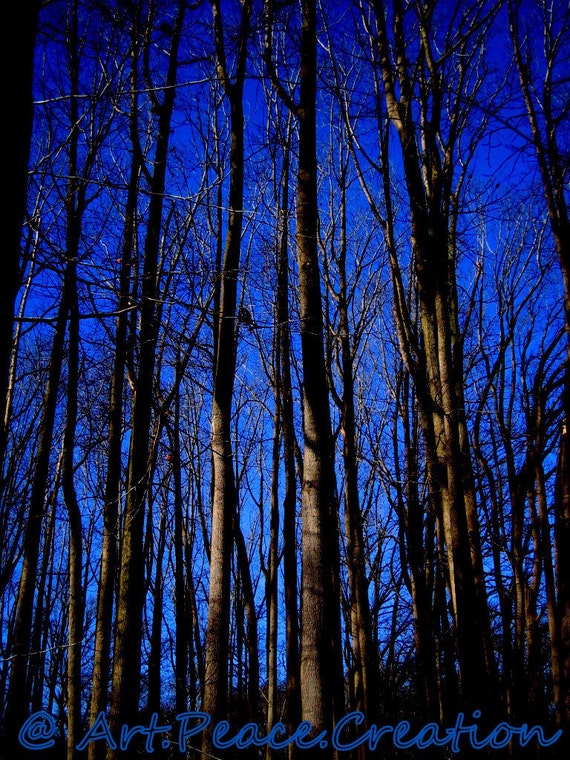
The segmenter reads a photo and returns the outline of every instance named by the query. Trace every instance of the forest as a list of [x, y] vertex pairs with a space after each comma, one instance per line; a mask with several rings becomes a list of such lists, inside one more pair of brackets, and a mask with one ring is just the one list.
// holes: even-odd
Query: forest
[[570, 749], [570, 7], [567, 0], [23, 0], [12, 5], [5, 90], [5, 247], [0, 288], [0, 758], [51, 760], [189, 759], [298, 760], [562, 758]]

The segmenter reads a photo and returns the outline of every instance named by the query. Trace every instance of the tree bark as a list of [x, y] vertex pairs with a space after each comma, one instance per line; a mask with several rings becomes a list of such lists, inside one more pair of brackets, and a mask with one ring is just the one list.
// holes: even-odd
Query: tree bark
[[[302, 0], [302, 19], [299, 118], [299, 154], [298, 165], [296, 247], [299, 277], [300, 322], [303, 369], [303, 433], [304, 437], [302, 499], [301, 657], [300, 663], [302, 718], [311, 722], [315, 734], [331, 730], [343, 710], [343, 684], [340, 630], [339, 545], [338, 505], [335, 485], [334, 452], [331, 429], [328, 386], [325, 365], [321, 292], [317, 244], [317, 176], [316, 125], [317, 37], [315, 0]], [[333, 748], [329, 744], [311, 750], [315, 757], [333, 757]]]

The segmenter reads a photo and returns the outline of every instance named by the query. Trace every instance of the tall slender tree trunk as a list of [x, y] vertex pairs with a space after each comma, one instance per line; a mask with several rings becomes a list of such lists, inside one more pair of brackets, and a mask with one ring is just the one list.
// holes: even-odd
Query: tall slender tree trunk
[[[311, 722], [315, 733], [330, 731], [343, 708], [343, 684], [340, 635], [339, 544], [338, 505], [335, 486], [334, 451], [331, 429], [328, 388], [325, 365], [321, 289], [317, 243], [317, 180], [316, 125], [317, 37], [315, 0], [302, 0], [302, 19], [299, 120], [299, 154], [298, 165], [296, 247], [299, 276], [299, 291], [303, 372], [303, 428], [304, 440], [302, 498], [301, 657], [300, 663], [302, 718]], [[333, 757], [333, 749], [329, 744], [311, 750], [315, 757]]]
[[67, 728], [67, 759], [72, 760], [78, 755], [74, 747], [78, 741], [82, 711], [81, 696], [81, 660], [83, 631], [84, 603], [82, 579], [83, 542], [81, 513], [75, 490], [74, 473], [75, 434], [78, 414], [79, 360], [79, 310], [77, 286], [77, 266], [85, 189], [78, 184], [77, 175], [78, 132], [76, 126], [79, 122], [77, 97], [79, 86], [78, 31], [77, 2], [72, 5], [69, 35], [69, 63], [72, 97], [70, 106], [72, 130], [69, 152], [69, 178], [66, 202], [67, 222], [67, 281], [69, 304], [66, 420], [64, 433], [62, 467], [62, 487], [69, 520], [69, 586], [67, 676], [68, 715]]
[[341, 420], [343, 433], [343, 460], [345, 476], [345, 524], [347, 540], [347, 563], [350, 593], [352, 649], [354, 658], [355, 678], [355, 708], [365, 714], [366, 721], [361, 730], [379, 719], [380, 685], [379, 655], [373, 641], [371, 616], [368, 589], [363, 523], [360, 502], [358, 479], [356, 418], [355, 411], [353, 351], [350, 329], [346, 270], [347, 240], [346, 167], [342, 167], [340, 178], [340, 203], [339, 282], [338, 299], [342, 378]]
[[[269, 547], [266, 574], [266, 596], [267, 618], [266, 648], [267, 676], [267, 718], [266, 723], [268, 732], [275, 722], [278, 711], [278, 613], [279, 606], [278, 593], [279, 541], [279, 511], [280, 423], [281, 413], [279, 397], [280, 380], [280, 350], [278, 330], [275, 339], [274, 364], [274, 391], [275, 405], [272, 440], [272, 460], [269, 527]], [[268, 746], [266, 752], [266, 760], [271, 760], [274, 750]]]
[[[177, 714], [187, 710], [188, 691], [187, 678], [189, 645], [192, 639], [192, 627], [188, 625], [189, 619], [184, 568], [184, 552], [183, 507], [180, 436], [180, 392], [178, 388], [174, 400], [174, 428], [171, 435], [172, 475], [174, 482], [174, 544], [175, 566], [175, 619], [176, 623], [175, 636], [175, 701]], [[189, 574], [191, 570], [191, 564], [188, 569]]]
[[[567, 197], [567, 179], [563, 154], [558, 145], [558, 132], [566, 123], [564, 119], [557, 119], [553, 111], [556, 95], [552, 87], [557, 53], [565, 48], [553, 27], [555, 14], [546, 11], [537, 15], [544, 24], [543, 35], [546, 72], [538, 99], [534, 86], [531, 59], [519, 32], [520, 2], [509, 0], [508, 7], [510, 31], [514, 50], [514, 57], [531, 133], [551, 230], [559, 263], [563, 286], [563, 300], [566, 336], [566, 349], [562, 398], [563, 418], [560, 438], [555, 495], [555, 548], [557, 559], [556, 584], [557, 598], [557, 613], [560, 629], [560, 690], [556, 708], [557, 724], [567, 728], [570, 722], [570, 453], [570, 221]], [[564, 748], [570, 749], [569, 733], [566, 729]]]
[[48, 371], [48, 379], [43, 401], [43, 407], [39, 430], [39, 441], [34, 465], [29, 508], [24, 535], [22, 570], [19, 583], [13, 632], [12, 663], [6, 701], [5, 723], [7, 751], [16, 756], [19, 750], [17, 739], [19, 729], [28, 715], [31, 695], [25, 686], [29, 683], [28, 670], [30, 659], [34, 654], [30, 651], [35, 589], [46, 493], [52, 447], [57, 396], [59, 388], [64, 354], [64, 344], [69, 308], [68, 286], [66, 273], [57, 315]]
[[[283, 517], [283, 544], [285, 629], [286, 674], [286, 716], [288, 729], [291, 736], [301, 719], [298, 590], [297, 568], [296, 513], [297, 501], [295, 459], [295, 435], [291, 371], [291, 349], [289, 313], [289, 286], [288, 282], [289, 262], [289, 186], [290, 164], [290, 120], [288, 139], [285, 148], [280, 209], [281, 213], [279, 252], [277, 272], [277, 311], [279, 356], [280, 360], [279, 387], [282, 423], [284, 470], [285, 481], [282, 507]], [[296, 755], [296, 747], [292, 744], [287, 748], [290, 760]]]
[[[73, 457], [77, 404], [79, 335], [76, 270], [81, 222], [85, 204], [85, 185], [78, 182], [78, 112], [77, 101], [79, 69], [77, 27], [77, 7], [73, 5], [68, 49], [71, 83], [70, 118], [71, 128], [68, 147], [69, 182], [66, 196], [67, 217], [66, 264], [51, 353], [32, 486], [29, 511], [24, 538], [24, 552], [14, 628], [14, 658], [7, 697], [6, 724], [9, 744], [15, 755], [17, 732], [29, 710], [31, 681], [28, 669], [34, 654], [30, 651], [35, 588], [43, 518], [58, 394], [64, 357], [65, 334], [71, 312], [73, 317], [69, 332], [68, 387], [66, 425], [62, 461], [62, 475], [65, 500], [70, 520], [70, 593], [69, 614], [68, 691], [70, 698], [70, 717], [68, 729], [75, 742], [80, 713], [80, 671], [83, 618], [82, 563], [82, 534], [81, 519], [73, 485]], [[97, 147], [91, 146], [86, 162], [87, 174]], [[68, 757], [73, 756], [73, 745], [69, 743]]]
[[158, 543], [156, 551], [155, 572], [155, 578], [153, 592], [153, 610], [152, 614], [150, 648], [148, 667], [148, 690], [147, 709], [148, 719], [154, 713], [159, 713], [161, 708], [162, 680], [161, 676], [162, 648], [162, 633], [164, 602], [163, 562], [166, 544], [166, 504], [163, 508], [158, 530]]
[[[135, 148], [132, 158], [124, 217], [124, 225], [119, 274], [119, 289], [115, 330], [113, 366], [110, 385], [107, 436], [108, 447], [103, 512], [103, 531], [97, 601], [90, 712], [90, 724], [93, 724], [98, 714], [107, 708], [110, 672], [114, 593], [116, 584], [118, 552], [119, 508], [122, 462], [122, 430], [124, 402], [125, 371], [127, 359], [127, 340], [129, 325], [129, 303], [136, 222], [136, 210], [141, 167], [139, 153]], [[137, 115], [136, 76], [136, 46], [133, 41], [132, 66], [133, 95], [131, 102], [130, 126], [132, 142], [136, 144]], [[102, 760], [105, 754], [104, 742], [91, 742], [88, 747], [88, 760]], [[137, 24], [133, 23], [133, 37], [138, 33]]]
[[[230, 614], [230, 560], [233, 549], [233, 523], [236, 516], [236, 498], [231, 440], [231, 417], [236, 355], [236, 315], [237, 283], [240, 261], [243, 208], [244, 144], [244, 122], [242, 98], [247, 56], [247, 47], [252, 0], [245, 1], [242, 8], [238, 58], [235, 77], [232, 83], [227, 69], [221, 6], [218, 0], [212, 0], [218, 74], [230, 107], [231, 144], [230, 149], [229, 208], [218, 317], [215, 334], [217, 341], [214, 369], [214, 382], [211, 429], [212, 469], [212, 517], [210, 559], [210, 573], [203, 710], [212, 717], [213, 722], [225, 718], [228, 705], [228, 638]], [[203, 736], [202, 753], [213, 754], [220, 752], [213, 746], [211, 731], [206, 729]]]
[[68, 743], [67, 754], [68, 760], [73, 760], [77, 755], [75, 747], [79, 740], [82, 710], [81, 689], [81, 658], [83, 639], [84, 598], [82, 580], [83, 544], [83, 529], [80, 509], [74, 486], [74, 465], [75, 431], [77, 420], [77, 398], [79, 374], [79, 327], [77, 293], [74, 273], [70, 306], [68, 356], [67, 408], [63, 455], [62, 478], [63, 491], [69, 520], [69, 586], [67, 676], [67, 698], [68, 712], [67, 735]]
[[[122, 460], [122, 429], [124, 402], [125, 369], [127, 353], [128, 314], [136, 209], [140, 168], [133, 158], [125, 214], [125, 224], [120, 269], [119, 292], [115, 330], [115, 345], [110, 390], [107, 435], [108, 447], [103, 512], [103, 531], [97, 601], [94, 653], [93, 657], [90, 723], [94, 722], [98, 714], [106, 709], [108, 701], [108, 690], [110, 673], [114, 591], [116, 584], [118, 552], [119, 512]], [[88, 760], [104, 757], [105, 749], [103, 742], [91, 742], [88, 747]]]

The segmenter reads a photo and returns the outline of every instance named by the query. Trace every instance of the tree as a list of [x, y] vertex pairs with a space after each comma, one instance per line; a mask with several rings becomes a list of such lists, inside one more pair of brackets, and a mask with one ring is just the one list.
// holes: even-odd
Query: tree
[[[414, 7], [417, 34], [408, 22], [403, 5], [396, 0], [389, 8], [393, 29], [392, 37], [388, 33], [387, 8], [377, 2], [372, 3], [376, 26], [375, 61], [382, 84], [385, 113], [398, 138], [409, 207], [414, 274], [418, 289], [420, 329], [416, 335], [402, 295], [400, 266], [393, 240], [388, 237], [398, 334], [403, 358], [415, 384], [425, 446], [430, 496], [437, 519], [440, 545], [447, 548], [448, 581], [453, 611], [458, 660], [464, 699], [471, 707], [491, 704], [494, 697], [494, 657], [492, 649], [476, 504], [464, 414], [462, 341], [458, 317], [456, 275], [456, 235], [459, 195], [467, 162], [460, 160], [461, 175], [454, 181], [459, 135], [468, 128], [469, 109], [462, 96], [468, 81], [475, 93], [482, 83], [470, 78], [473, 64], [482, 49], [485, 32], [496, 10], [478, 2], [451, 19], [442, 37], [444, 47], [440, 53], [435, 46], [436, 22], [435, 7]], [[461, 53], [455, 64], [458, 78], [452, 91], [448, 70], [454, 50]], [[388, 173], [388, 133], [383, 140], [383, 172]], [[385, 201], [390, 191], [385, 183]]]
[[[237, 285], [240, 260], [243, 208], [244, 161], [244, 122], [242, 98], [246, 69], [252, 0], [245, 0], [242, 5], [234, 76], [232, 82], [224, 37], [224, 27], [221, 5], [218, 0], [212, 0], [217, 75], [229, 104], [231, 139], [229, 162], [229, 209], [219, 303], [219, 312], [215, 314], [216, 334], [211, 432], [212, 464], [212, 518], [210, 560], [210, 573], [203, 708], [215, 722], [226, 715], [228, 696], [228, 660], [227, 633], [229, 628], [230, 598], [230, 558], [233, 548], [233, 527], [236, 516], [236, 498], [231, 441], [231, 414], [236, 355], [236, 311]], [[211, 732], [205, 731], [201, 750], [205, 753], [213, 753]]]
[[82, 220], [91, 198], [87, 194], [88, 182], [103, 140], [107, 133], [109, 121], [104, 118], [98, 124], [91, 112], [87, 118], [93, 118], [93, 133], [84, 153], [83, 166], [79, 165], [79, 47], [77, 31], [77, 6], [74, 2], [71, 7], [66, 51], [71, 94], [68, 115], [70, 128], [65, 147], [69, 180], [65, 192], [65, 230], [63, 279], [59, 304], [54, 322], [54, 333], [50, 356], [47, 384], [44, 393], [37, 452], [35, 458], [29, 510], [26, 520], [24, 540], [24, 556], [19, 585], [13, 633], [13, 647], [14, 655], [7, 695], [6, 724], [10, 749], [16, 751], [16, 737], [12, 734], [28, 714], [31, 698], [31, 667], [39, 652], [33, 653], [34, 629], [38, 631], [38, 620], [34, 621], [34, 598], [46, 494], [48, 490], [50, 462], [64, 357], [66, 332], [69, 328], [66, 422], [62, 458], [62, 484], [69, 518], [70, 532], [69, 570], [71, 582], [69, 608], [69, 629], [71, 650], [68, 656], [68, 687], [70, 711], [68, 756], [72, 757], [80, 715], [81, 644], [83, 623], [82, 548], [81, 519], [73, 485], [73, 471], [74, 437], [77, 418], [77, 401], [79, 346], [79, 332], [76, 270], [80, 247]]
[[[107, 439], [108, 445], [104, 498], [103, 536], [102, 540], [97, 603], [90, 711], [91, 724], [106, 709], [108, 701], [108, 685], [110, 674], [114, 592], [118, 567], [119, 506], [121, 486], [122, 456], [121, 452], [127, 358], [129, 350], [129, 308], [131, 301], [132, 277], [136, 236], [136, 214], [142, 158], [138, 143], [138, 117], [137, 72], [138, 62], [137, 47], [140, 19], [134, 16], [130, 21], [132, 71], [131, 72], [130, 133], [132, 145], [132, 157], [125, 204], [123, 237], [119, 266], [119, 286], [115, 332], [113, 366], [109, 390]], [[101, 744], [91, 743], [87, 749], [90, 760], [104, 757], [105, 747]]]
[[[156, 93], [151, 91], [153, 106], [158, 115], [157, 135], [152, 173], [148, 179], [151, 196], [148, 212], [141, 289], [140, 325], [138, 338], [139, 356], [132, 412], [127, 489], [122, 535], [111, 697], [111, 715], [110, 724], [114, 729], [126, 722], [134, 722], [138, 713], [140, 686], [142, 615], [144, 603], [144, 555], [142, 550], [145, 515], [144, 506], [149, 487], [150, 427], [153, 402], [154, 373], [159, 323], [157, 301], [158, 293], [157, 270], [159, 253], [170, 128], [175, 99], [178, 64], [178, 53], [187, 3], [181, 1], [177, 7], [172, 31], [164, 93], [161, 101]], [[149, 7], [149, 23], [153, 18], [154, 6], [152, 2]], [[115, 750], [109, 749], [107, 755], [113, 758]]]
[[568, 559], [570, 551], [570, 439], [568, 431], [570, 416], [570, 221], [567, 196], [568, 164], [563, 147], [564, 135], [563, 130], [568, 128], [567, 81], [563, 73], [567, 60], [570, 25], [569, 11], [556, 4], [535, 3], [536, 12], [531, 18], [540, 18], [543, 42], [542, 53], [544, 57], [540, 60], [526, 29], [526, 19], [520, 3], [508, 0], [508, 17], [515, 62], [539, 172], [551, 230], [562, 276], [565, 325], [567, 344], [562, 405], [564, 412], [560, 440], [558, 478], [557, 482], [555, 539], [557, 548], [557, 627], [559, 631], [561, 647], [561, 671], [555, 675], [557, 696], [556, 707], [558, 724], [566, 726], [570, 717], [570, 567]]

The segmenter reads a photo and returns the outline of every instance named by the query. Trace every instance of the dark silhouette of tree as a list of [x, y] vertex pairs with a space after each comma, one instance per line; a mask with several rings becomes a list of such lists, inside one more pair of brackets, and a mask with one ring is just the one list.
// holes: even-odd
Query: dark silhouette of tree
[[7, 182], [9, 188], [4, 205], [6, 228], [4, 271], [0, 286], [0, 460], [3, 462], [6, 439], [5, 422], [5, 405], [8, 388], [8, 381], [14, 322], [14, 308], [21, 277], [21, 244], [22, 228], [26, 215], [26, 206], [30, 149], [33, 121], [33, 80], [35, 48], [41, 0], [32, 0], [15, 8], [12, 18], [13, 46], [11, 61], [14, 67], [12, 76], [8, 77], [6, 97], [13, 114], [6, 124], [6, 134], [11, 150]]

